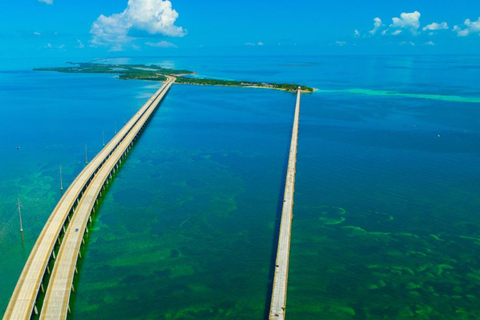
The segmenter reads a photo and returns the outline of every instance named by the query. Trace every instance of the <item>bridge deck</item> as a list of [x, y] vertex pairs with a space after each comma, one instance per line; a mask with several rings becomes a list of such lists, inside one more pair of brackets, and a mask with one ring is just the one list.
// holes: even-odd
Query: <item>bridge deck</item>
[[135, 125], [157, 100], [158, 96], [171, 84], [172, 79], [169, 79], [142, 107], [86, 167], [81, 172], [66, 191], [48, 219], [31, 252], [19, 279], [4, 316], [4, 319], [30, 319], [33, 313], [36, 312], [36, 302], [39, 291], [44, 289], [42, 283], [47, 272], [50, 273], [49, 264], [52, 259], [55, 259], [55, 246], [62, 234], [66, 230], [70, 229], [67, 220], [75, 208], [75, 204], [79, 202], [88, 186], [89, 186], [98, 170], [102, 167], [125, 138]]
[[42, 310], [40, 315], [40, 319], [66, 319], [68, 313], [69, 307], [70, 294], [73, 289], [73, 281], [80, 250], [84, 237], [84, 233], [87, 232], [87, 225], [91, 214], [103, 188], [108, 179], [132, 144], [135, 139], [155, 110], [155, 106], [160, 102], [173, 82], [169, 81], [166, 88], [157, 98], [153, 104], [153, 107], [149, 109], [135, 125], [109, 159], [101, 168], [95, 176], [78, 205], [77, 209], [72, 218], [67, 233], [66, 233], [57, 256], [51, 279], [46, 294]]
[[285, 314], [287, 294], [289, 259], [291, 236], [291, 227], [293, 215], [294, 194], [296, 165], [296, 159], [298, 139], [298, 132], [300, 105], [300, 89], [297, 96], [294, 120], [292, 134], [288, 165], [283, 205], [276, 261], [272, 294], [269, 318], [270, 320], [285, 319]]

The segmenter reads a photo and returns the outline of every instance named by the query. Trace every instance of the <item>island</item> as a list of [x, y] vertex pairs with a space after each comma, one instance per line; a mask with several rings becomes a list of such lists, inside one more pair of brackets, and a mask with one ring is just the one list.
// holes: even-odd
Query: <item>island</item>
[[39, 68], [33, 69], [36, 71], [51, 71], [68, 73], [113, 74], [117, 74], [119, 79], [128, 80], [166, 81], [166, 76], [172, 76], [176, 78], [176, 83], [182, 84], [197, 85], [229, 86], [242, 87], [249, 87], [281, 90], [291, 92], [296, 92], [300, 86], [302, 92], [310, 93], [315, 90], [307, 86], [296, 84], [274, 83], [265, 82], [245, 81], [224, 80], [208, 78], [204, 78], [190, 77], [196, 73], [188, 70], [180, 70], [165, 68], [160, 66], [154, 65], [126, 64], [107, 64], [87, 62], [85, 63], [78, 63], [68, 62], [72, 66], [65, 67]]

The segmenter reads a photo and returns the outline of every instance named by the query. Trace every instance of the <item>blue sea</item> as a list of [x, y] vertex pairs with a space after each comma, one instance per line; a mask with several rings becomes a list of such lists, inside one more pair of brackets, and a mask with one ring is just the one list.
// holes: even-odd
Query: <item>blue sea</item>
[[[158, 64], [165, 67], [193, 70], [200, 77], [239, 80], [296, 83], [319, 89], [313, 93], [302, 95], [287, 310], [287, 319], [480, 319], [480, 86], [478, 79], [480, 56], [261, 56], [255, 57], [163, 57], [102, 59], [104, 63]], [[92, 224], [75, 282], [71, 319], [243, 319], [265, 319], [269, 306], [270, 290], [295, 101], [293, 93], [265, 89], [179, 85], [173, 86], [111, 185]], [[161, 85], [154, 82], [117, 80], [114, 75], [72, 74], [33, 71], [32, 68], [63, 66], [69, 59], [0, 60], [0, 313], [4, 312], [24, 264], [44, 224], [61, 196], [59, 170], [61, 164], [65, 188], [102, 147], [103, 137], [108, 140]], [[24, 233], [20, 233], [17, 198], [21, 203]]]

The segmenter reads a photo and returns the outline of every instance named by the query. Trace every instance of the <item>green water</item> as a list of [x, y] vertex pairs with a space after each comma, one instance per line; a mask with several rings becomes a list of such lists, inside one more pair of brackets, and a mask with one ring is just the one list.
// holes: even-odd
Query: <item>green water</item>
[[[479, 195], [480, 119], [478, 75], [479, 57], [474, 56], [398, 57], [192, 57], [127, 59], [124, 63], [157, 63], [170, 67], [191, 69], [215, 78], [302, 83], [322, 90], [302, 97], [287, 313], [288, 319], [478, 319], [480, 314], [480, 236]], [[72, 300], [73, 319], [264, 319], [268, 306], [275, 245], [275, 225], [282, 199], [295, 95], [271, 90], [174, 85], [112, 184], [97, 214], [83, 254]], [[108, 76], [35, 73], [26, 70], [0, 71], [0, 135], [0, 304], [5, 308], [32, 245], [59, 197], [58, 165], [61, 161], [67, 186], [84, 166], [84, 144], [88, 144], [90, 157], [100, 150], [103, 129], [107, 138], [157, 89], [152, 83], [119, 81]], [[18, 230], [16, 195], [22, 199], [26, 232], [23, 241]], [[58, 61], [46, 64], [35, 60], [31, 67], [58, 66]]]
[[427, 99], [433, 100], [453, 102], [472, 103], [480, 103], [480, 98], [476, 97], [465, 97], [452, 95], [432, 94], [401, 93], [400, 92], [386, 91], [363, 89], [358, 89], [336, 90], [324, 90], [320, 89], [315, 92], [322, 93], [340, 93], [355, 94], [373, 96], [403, 97], [404, 98]]
[[[78, 294], [73, 299], [73, 319], [96, 318], [181, 319], [263, 319], [268, 295], [274, 228], [285, 163], [285, 155], [288, 150], [291, 114], [294, 108], [295, 98], [293, 94], [247, 89], [250, 98], [247, 104], [242, 98], [245, 89], [233, 88], [174, 86], [108, 192], [93, 228], [76, 286]], [[247, 120], [255, 114], [255, 121]]]
[[[463, 130], [456, 129], [458, 122], [455, 107], [478, 111], [466, 105], [438, 104], [429, 107], [426, 100], [398, 100], [391, 104], [388, 96], [375, 97], [375, 102], [364, 105], [356, 127], [351, 121], [326, 122], [325, 118], [345, 118], [347, 112], [331, 114], [330, 104], [352, 112], [368, 99], [357, 100], [349, 106], [343, 104], [344, 96], [334, 94], [323, 97], [326, 107], [321, 111], [303, 108], [303, 127], [299, 149], [289, 284], [287, 314], [289, 319], [476, 319], [480, 313], [480, 257], [479, 216], [478, 151], [470, 148], [477, 143], [478, 134], [463, 121]], [[429, 113], [431, 108], [437, 110], [428, 118], [423, 115]], [[473, 111], [465, 111], [465, 116]]]

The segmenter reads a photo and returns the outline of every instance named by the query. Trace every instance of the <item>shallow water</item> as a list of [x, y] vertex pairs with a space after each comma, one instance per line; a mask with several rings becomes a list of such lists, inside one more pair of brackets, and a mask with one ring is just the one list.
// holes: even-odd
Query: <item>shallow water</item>
[[[479, 88], [475, 79], [480, 63], [479, 56], [396, 57], [227, 57], [125, 59], [117, 63], [158, 63], [166, 67], [194, 69], [199, 75], [238, 80], [296, 82], [321, 89], [316, 93], [302, 96], [302, 102], [287, 314], [289, 319], [472, 319], [479, 316], [480, 263], [477, 253], [480, 245], [479, 188]], [[281, 201], [295, 96], [274, 90], [174, 85], [113, 183], [95, 219], [76, 282], [72, 317], [104, 319], [263, 319], [268, 302], [276, 219]], [[157, 88], [151, 83], [118, 80], [106, 75], [73, 75], [29, 72], [26, 67], [59, 65], [64, 61], [29, 61], [0, 72], [0, 134], [0, 271], [0, 309], [5, 308], [28, 253], [60, 195], [57, 164], [61, 161], [67, 185], [84, 165], [84, 149], [87, 144], [90, 158], [101, 148], [102, 133], [111, 138], [116, 122], [119, 127]], [[15, 208], [17, 194], [22, 200], [26, 232], [22, 245]]]
[[[293, 95], [252, 89], [181, 86], [173, 87], [110, 189], [101, 209], [91, 236], [78, 287], [79, 294], [75, 297], [73, 318], [93, 318], [220, 319], [227, 317], [235, 319], [262, 319], [267, 296], [274, 223], [276, 214], [279, 189], [283, 177], [284, 157], [288, 144]], [[243, 98], [246, 93], [250, 97], [247, 105]]]

